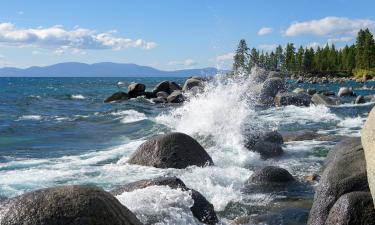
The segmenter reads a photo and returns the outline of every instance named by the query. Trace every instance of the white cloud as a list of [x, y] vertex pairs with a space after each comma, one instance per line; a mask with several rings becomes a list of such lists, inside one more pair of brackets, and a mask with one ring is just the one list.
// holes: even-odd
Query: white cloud
[[313, 42], [306, 45], [307, 48], [314, 48], [312, 49], [317, 50], [318, 47], [322, 47], [322, 45], [318, 42]]
[[11, 23], [0, 23], [0, 44], [4, 45], [22, 47], [30, 47], [61, 50], [71, 49], [75, 50], [101, 49], [106, 49], [121, 50], [131, 48], [151, 49], [156, 47], [156, 43], [152, 42], [148, 42], [141, 39], [134, 40], [127, 38], [115, 36], [113, 31], [109, 32], [99, 33], [93, 30], [76, 27], [71, 30], [66, 30], [60, 25], [58, 25], [46, 28], [41, 27], [35, 28], [19, 28]]
[[234, 53], [232, 52], [228, 53], [222, 55], [216, 56], [216, 61], [218, 62], [233, 61]]
[[319, 20], [313, 20], [302, 22], [296, 22], [290, 25], [285, 32], [286, 36], [311, 35], [322, 36], [327, 36], [331, 37], [336, 36], [355, 36], [359, 30], [364, 28], [375, 29], [375, 21], [367, 19], [352, 19], [344, 17], [326, 17]]
[[167, 64], [169, 65], [178, 66], [182, 66], [189, 67], [193, 66], [197, 64], [193, 59], [185, 59], [187, 60], [177, 61], [171, 61]]
[[263, 50], [267, 52], [275, 51], [275, 49], [279, 46], [275, 44], [262, 44], [257, 47], [261, 50]]
[[342, 42], [349, 42], [353, 40], [355, 38], [351, 37], [343, 37], [339, 38], [331, 38], [327, 40], [327, 43], [331, 43]]
[[258, 31], [258, 35], [262, 36], [265, 35], [272, 33], [273, 29], [269, 27], [263, 27]]

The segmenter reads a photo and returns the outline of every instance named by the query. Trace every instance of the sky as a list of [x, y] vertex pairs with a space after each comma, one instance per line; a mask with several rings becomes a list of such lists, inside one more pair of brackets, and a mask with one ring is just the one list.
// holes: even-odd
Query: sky
[[279, 44], [284, 45], [290, 41], [298, 45], [315, 47], [333, 43], [338, 47], [355, 42], [356, 33], [362, 28], [368, 28], [375, 33], [375, 1], [371, 0], [251, 0], [110, 0], [103, 1], [75, 0], [46, 1], [37, 0], [2, 0], [0, 4], [0, 67], [10, 66], [24, 68], [32, 66], [44, 66], [64, 62], [79, 62], [88, 63], [107, 62], [132, 63], [153, 67], [164, 70], [171, 70], [191, 68], [216, 67], [220, 69], [231, 68], [233, 53], [240, 39], [245, 39], [249, 47], [254, 47], [268, 52]]

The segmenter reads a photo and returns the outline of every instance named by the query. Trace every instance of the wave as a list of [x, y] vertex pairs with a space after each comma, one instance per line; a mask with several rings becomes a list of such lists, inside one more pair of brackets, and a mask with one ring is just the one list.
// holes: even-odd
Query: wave
[[20, 116], [17, 120], [17, 121], [26, 120], [31, 120], [38, 121], [43, 119], [44, 118], [40, 115], [22, 115], [24, 116]]
[[147, 116], [143, 113], [139, 112], [135, 110], [124, 110], [122, 111], [118, 111], [110, 113], [110, 115], [119, 116], [121, 119], [121, 123], [131, 123], [140, 121], [148, 119], [147, 118]]
[[86, 97], [80, 94], [75, 94], [77, 95], [72, 94], [74, 95], [71, 95], [71, 99], [80, 100], [86, 99]]

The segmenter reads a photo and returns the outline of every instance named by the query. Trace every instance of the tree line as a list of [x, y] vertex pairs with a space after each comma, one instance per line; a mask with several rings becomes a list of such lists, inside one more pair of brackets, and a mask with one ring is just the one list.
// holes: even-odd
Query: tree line
[[326, 74], [342, 76], [349, 76], [353, 75], [358, 76], [368, 75], [375, 76], [375, 43], [374, 38], [369, 29], [362, 29], [357, 33], [356, 42], [349, 46], [347, 45], [343, 48], [336, 48], [334, 44], [326, 44], [325, 47], [310, 48], [301, 46], [297, 49], [293, 43], [288, 43], [284, 48], [280, 45], [274, 50], [270, 52], [260, 51], [254, 48], [249, 49], [245, 40], [240, 40], [239, 44], [234, 56], [233, 71], [241, 70], [250, 71], [252, 67], [257, 66], [270, 70], [278, 70], [298, 75], [307, 74]]

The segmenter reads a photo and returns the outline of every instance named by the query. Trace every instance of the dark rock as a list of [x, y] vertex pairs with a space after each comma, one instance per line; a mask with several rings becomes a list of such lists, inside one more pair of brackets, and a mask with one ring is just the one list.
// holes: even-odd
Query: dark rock
[[151, 101], [156, 104], [160, 104], [167, 103], [167, 99], [162, 97], [158, 97], [156, 98], [152, 98]]
[[285, 106], [289, 105], [302, 106], [309, 106], [311, 102], [311, 97], [308, 95], [304, 93], [284, 92], [280, 92], [282, 93], [279, 93], [275, 96], [274, 101], [276, 106]]
[[146, 97], [147, 99], [156, 98], [156, 96], [157, 98], [156, 93], [152, 92], [144, 92], [142, 95]]
[[128, 87], [128, 93], [131, 98], [133, 98], [144, 95], [144, 94], [146, 87], [144, 84], [136, 83], [131, 83]]
[[276, 71], [270, 71], [268, 75], [268, 78], [283, 78], [283, 76], [280, 72]]
[[181, 103], [185, 101], [185, 98], [181, 91], [177, 90], [175, 91], [173, 91], [167, 98], [167, 102], [172, 103]]
[[318, 94], [314, 94], [311, 99], [312, 102], [316, 105], [336, 105], [340, 104], [340, 101], [338, 99], [325, 96], [326, 95]]
[[305, 93], [305, 90], [302, 88], [297, 88], [293, 90], [293, 92], [298, 94], [299, 93]]
[[299, 130], [297, 131], [285, 131], [281, 133], [284, 141], [287, 142], [294, 141], [298, 141], [313, 140], [318, 138], [321, 135], [313, 131], [307, 130]]
[[351, 192], [341, 196], [336, 202], [330, 210], [328, 217], [325, 224], [360, 225], [375, 225], [375, 211], [370, 192]]
[[86, 186], [64, 186], [59, 187], [44, 189], [27, 193], [15, 198], [11, 204], [10, 208], [1, 221], [1, 225], [90, 225], [141, 225], [141, 222], [137, 219], [135, 215], [119, 202], [115, 197], [99, 188]]
[[327, 90], [326, 90], [317, 91], [319, 92], [317, 93], [325, 96], [335, 96], [335, 92]]
[[193, 206], [190, 208], [194, 216], [200, 221], [204, 223], [212, 225], [218, 223], [218, 219], [215, 212], [212, 204], [206, 200], [206, 198], [196, 190], [188, 188], [183, 182], [183, 181], [176, 177], [158, 177], [158, 178], [143, 180], [138, 181], [124, 185], [112, 192], [115, 195], [119, 195], [125, 192], [130, 192], [139, 189], [145, 188], [151, 186], [168, 186], [173, 189], [180, 188], [185, 191], [191, 191], [194, 202]]
[[363, 148], [361, 146], [360, 138], [351, 138], [345, 140], [337, 145], [328, 155], [325, 163], [325, 167], [320, 180], [319, 186], [317, 187], [312, 208], [310, 212], [308, 223], [310, 225], [319, 225], [328, 224], [327, 219], [331, 209], [341, 196], [347, 193], [361, 191], [369, 192], [366, 170], [366, 166]]
[[355, 103], [356, 104], [362, 104], [366, 102], [364, 96], [360, 95], [356, 98]]
[[259, 99], [262, 104], [272, 104], [274, 100], [274, 98], [279, 91], [283, 91], [285, 89], [284, 82], [282, 79], [278, 78], [268, 78], [263, 84], [260, 93], [260, 99]]
[[250, 150], [258, 153], [262, 156], [261, 157], [265, 159], [279, 156], [283, 154], [282, 143], [283, 145], [283, 139], [280, 133], [276, 131], [270, 131], [272, 132], [267, 132], [255, 135], [248, 137], [245, 147]]
[[203, 87], [203, 81], [198, 79], [192, 78], [190, 78], [186, 80], [184, 85], [182, 89], [183, 91], [187, 91], [193, 88], [194, 87]]
[[286, 170], [282, 168], [273, 166], [266, 166], [254, 172], [247, 181], [247, 183], [263, 184], [278, 183], [283, 183], [287, 182], [296, 181], [295, 180], [291, 174]]
[[109, 97], [104, 100], [105, 103], [116, 102], [124, 101], [129, 99], [130, 97], [127, 93], [123, 92], [117, 92], [113, 94]]
[[312, 95], [316, 94], [317, 93], [316, 89], [310, 88], [309, 88], [306, 90], [307, 94]]
[[163, 81], [156, 85], [153, 91], [155, 93], [161, 92], [165, 92], [169, 94], [168, 95], [172, 93], [173, 91], [178, 90], [182, 90], [182, 89], [177, 83], [170, 81]]
[[177, 133], [170, 133], [156, 136], [145, 142], [139, 147], [129, 160], [129, 163], [160, 168], [176, 168], [180, 169], [195, 165], [200, 166], [213, 165], [213, 162], [211, 158], [199, 143], [191, 137], [185, 134], [175, 132]]

